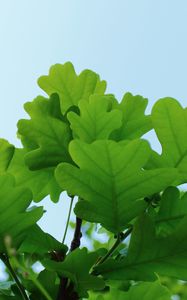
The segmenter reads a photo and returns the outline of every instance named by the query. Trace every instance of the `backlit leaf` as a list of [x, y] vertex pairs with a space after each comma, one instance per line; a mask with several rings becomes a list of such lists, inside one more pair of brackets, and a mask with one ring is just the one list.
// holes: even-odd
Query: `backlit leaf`
[[17, 186], [21, 186], [27, 188], [31, 190], [33, 194], [33, 200], [36, 202], [41, 201], [46, 195], [50, 194], [52, 201], [57, 202], [62, 189], [61, 189], [56, 180], [54, 176], [54, 168], [46, 168], [41, 170], [31, 171], [25, 163], [25, 159], [24, 158], [27, 152], [27, 149], [16, 149], [13, 145], [9, 144], [6, 140], [0, 139], [0, 174], [6, 173], [6, 172], [10, 173], [15, 176]]
[[93, 95], [95, 96], [90, 96], [89, 101], [81, 100], [78, 105], [80, 110], [80, 116], [73, 112], [68, 113], [68, 119], [71, 123], [71, 127], [75, 136], [88, 143], [92, 142], [98, 139], [107, 139], [112, 131], [120, 127], [121, 123], [122, 115], [120, 111], [116, 110], [108, 111], [110, 103], [108, 98], [111, 96], [103, 96]]
[[164, 98], [157, 101], [152, 110], [152, 120], [155, 131], [162, 147], [162, 154], [160, 155], [154, 151], [148, 164], [148, 168], [159, 167], [167, 167], [165, 166], [175, 167], [179, 170], [180, 174], [180, 180], [179, 178], [177, 184], [183, 183], [187, 181], [187, 139], [185, 138], [187, 135], [187, 115], [186, 110], [182, 108], [178, 101], [172, 98]]
[[7, 174], [0, 176], [0, 252], [3, 252], [5, 249], [5, 243], [4, 238], [9, 235], [12, 240], [13, 244], [17, 246], [22, 240], [24, 236], [26, 230], [37, 222], [43, 215], [43, 211], [42, 207], [35, 208], [27, 210], [32, 200], [32, 193], [27, 189], [16, 186], [13, 176]]
[[147, 142], [143, 140], [134, 140], [126, 145], [114, 142], [109, 140], [97, 141], [91, 144], [87, 144], [79, 140], [71, 141], [69, 150], [72, 158], [79, 168], [73, 166], [65, 163], [58, 166], [56, 170], [56, 176], [58, 181], [62, 188], [66, 190], [69, 194], [77, 195], [83, 199], [78, 202], [75, 208], [75, 213], [81, 218], [85, 220], [102, 224], [107, 229], [115, 233], [122, 231], [129, 222], [146, 208], [146, 202], [141, 198], [159, 191], [171, 184], [177, 175], [176, 169], [159, 169], [147, 171], [141, 170], [148, 160], [151, 151]]
[[145, 115], [145, 111], [148, 101], [148, 100], [139, 95], [135, 96], [134, 96], [130, 93], [126, 93], [123, 98], [121, 102], [122, 103], [116, 104], [115, 102], [114, 108], [115, 108], [121, 111], [123, 116], [122, 121], [122, 126], [118, 129], [112, 133], [111, 137], [116, 140], [119, 141], [125, 139], [129, 139], [129, 140], [141, 137], [144, 134], [152, 129], [152, 124], [151, 119], [149, 115]]
[[40, 77], [38, 81], [39, 86], [49, 95], [54, 93], [58, 93], [60, 100], [60, 104], [62, 113], [65, 113], [71, 106], [78, 105], [79, 100], [84, 99], [88, 99], [90, 95], [95, 94], [104, 94], [106, 87], [106, 82], [100, 80], [99, 75], [94, 72], [90, 70], [85, 70], [78, 75], [75, 72], [73, 65], [69, 61], [63, 65], [59, 64], [54, 65], [50, 68], [49, 75]]
[[4, 139], [0, 139], [0, 174], [4, 173], [8, 168], [12, 158], [14, 154], [15, 147], [14, 146], [10, 144]]
[[58, 95], [52, 95], [50, 99], [47, 99], [41, 96], [37, 97], [33, 102], [29, 102], [25, 104], [25, 110], [27, 111], [31, 118], [30, 120], [20, 120], [18, 123], [18, 132], [24, 146], [31, 151], [28, 152], [25, 157], [26, 163], [31, 170], [36, 170], [44, 168], [55, 167], [59, 163], [64, 161], [71, 162], [71, 160], [68, 151], [68, 145], [71, 139], [71, 132], [68, 124], [62, 120], [62, 116], [60, 113], [59, 100]]

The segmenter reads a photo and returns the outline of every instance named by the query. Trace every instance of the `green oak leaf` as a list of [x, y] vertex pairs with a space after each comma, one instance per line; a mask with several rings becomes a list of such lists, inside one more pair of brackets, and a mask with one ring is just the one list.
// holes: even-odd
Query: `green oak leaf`
[[54, 94], [48, 99], [41, 96], [38, 97], [31, 102], [27, 102], [24, 107], [31, 119], [29, 120], [20, 120], [18, 123], [18, 133], [24, 146], [30, 150], [25, 156], [26, 165], [27, 164], [31, 170], [35, 170], [44, 168], [55, 167], [59, 163], [64, 161], [71, 162], [68, 150], [68, 145], [72, 137], [70, 128], [68, 123], [62, 120], [62, 115], [60, 114], [59, 101], [58, 95]]
[[17, 295], [13, 296], [11, 296], [1, 295], [1, 298], [0, 299], [3, 300], [22, 300], [23, 299], [22, 296]]
[[14, 146], [10, 144], [4, 139], [0, 139], [0, 174], [4, 173], [8, 168], [12, 158], [14, 154], [15, 147]]
[[7, 172], [15, 176], [17, 186], [21, 186], [27, 188], [31, 190], [33, 194], [33, 200], [36, 202], [42, 201], [41, 200], [50, 193], [51, 201], [57, 202], [60, 194], [62, 190], [58, 184], [54, 176], [54, 168], [46, 168], [41, 170], [31, 171], [25, 163], [25, 159], [24, 158], [28, 151], [25, 149], [16, 149], [13, 145], [9, 144], [6, 140], [0, 139], [0, 175]]
[[121, 111], [123, 115], [122, 122], [122, 126], [111, 134], [111, 138], [116, 140], [117, 141], [123, 140], [124, 139], [128, 139], [130, 140], [138, 138], [152, 129], [152, 125], [151, 118], [149, 115], [145, 115], [145, 110], [147, 106], [148, 102], [148, 99], [142, 98], [144, 97], [138, 95], [134, 96], [130, 93], [126, 93], [123, 98], [121, 102], [121, 103], [116, 104], [115, 102], [114, 107], [115, 108]]
[[182, 107], [178, 101], [172, 98], [162, 98], [156, 102], [152, 110], [152, 120], [154, 129], [162, 147], [162, 154], [160, 155], [154, 151], [153, 151], [149, 162], [148, 163], [147, 168], [164, 167], [168, 166], [177, 168], [180, 172], [180, 176], [177, 183], [179, 184], [187, 181], [187, 139], [185, 138], [187, 135], [187, 110], [182, 108]]
[[117, 280], [123, 278], [124, 280], [151, 281], [156, 279], [156, 274], [177, 278], [183, 280], [187, 280], [187, 275], [186, 271], [187, 265], [187, 233], [186, 229], [187, 225], [187, 218], [184, 218], [183, 222], [178, 226], [174, 233], [166, 237], [156, 236], [154, 223], [148, 215], [144, 214], [139, 218], [135, 224], [131, 238], [127, 256], [124, 256], [121, 260], [117, 261], [110, 259], [96, 268], [97, 272], [107, 278], [113, 279]]
[[68, 255], [63, 262], [57, 262], [50, 260], [43, 260], [42, 263], [47, 270], [52, 271], [56, 271], [60, 275], [68, 278], [73, 282], [75, 291], [77, 292], [80, 297], [88, 297], [87, 290], [99, 290], [104, 288], [104, 282], [102, 279], [89, 274], [90, 269], [94, 264], [98, 258], [98, 254], [96, 252], [92, 253], [88, 253], [86, 248], [82, 249], [77, 249], [70, 253]]
[[40, 77], [38, 81], [39, 86], [49, 95], [54, 93], [58, 93], [60, 100], [60, 104], [62, 113], [65, 113], [71, 106], [78, 105], [79, 100], [84, 99], [88, 99], [90, 95], [95, 94], [104, 94], [106, 87], [106, 81], [101, 81], [99, 75], [94, 72], [90, 70], [85, 70], [78, 75], [75, 72], [73, 65], [69, 61], [63, 65], [59, 64], [54, 65], [50, 68], [49, 75]]
[[25, 163], [25, 159], [24, 159], [27, 152], [25, 149], [16, 149], [14, 155], [7, 171], [14, 175], [16, 179], [16, 182], [18, 186], [24, 186], [30, 188], [33, 194], [33, 199], [35, 202], [39, 202], [49, 194], [51, 199], [53, 202], [57, 202], [59, 199], [60, 194], [62, 190], [58, 184], [55, 178], [54, 173], [54, 168], [46, 168], [41, 170], [31, 171]]
[[43, 231], [38, 225], [33, 225], [26, 233], [26, 237], [19, 248], [19, 252], [24, 253], [37, 254], [42, 255], [54, 251], [52, 252], [57, 251], [63, 255], [67, 252], [68, 248], [49, 234]]
[[0, 281], [0, 295], [4, 295], [11, 296], [12, 293], [11, 288], [11, 286], [15, 283], [12, 281]]
[[187, 214], [187, 193], [185, 193], [181, 196], [179, 190], [175, 187], [168, 187], [164, 192], [161, 197], [159, 210], [155, 217], [155, 220], [158, 228], [157, 232], [158, 232], [163, 235], [167, 235], [173, 232]]
[[110, 288], [110, 292], [102, 295], [97, 296], [94, 298], [93, 296], [93, 300], [140, 300], [138, 299], [145, 300], [171, 300], [171, 294], [167, 288], [163, 286], [157, 281], [153, 282], [145, 282], [136, 284], [130, 287], [130, 288], [127, 292], [123, 291], [119, 290], [121, 289]]
[[[56, 299], [57, 294], [58, 290], [58, 286], [56, 283], [57, 279], [57, 275], [53, 272], [51, 272], [47, 270], [44, 270], [40, 272], [37, 278], [37, 279], [45, 290], [51, 298], [52, 299]], [[29, 290], [30, 294], [29, 299], [32, 300], [46, 300], [46, 298], [37, 287], [35, 284], [31, 284], [31, 286]]]
[[6, 236], [10, 236], [13, 242], [13, 246], [14, 245], [18, 246], [23, 239], [25, 235], [25, 230], [32, 226], [42, 217], [43, 213], [43, 208], [41, 207], [28, 209], [29, 206], [32, 200], [32, 194], [30, 190], [20, 187], [15, 186], [15, 180], [13, 176], [9, 174], [5, 174], [0, 176], [0, 252], [3, 252], [5, 249], [5, 245], [4, 240]]
[[102, 226], [112, 232], [117, 233], [121, 231], [126, 227], [128, 222], [145, 210], [147, 204], [142, 198], [162, 190], [174, 181], [177, 175], [177, 171], [171, 168], [150, 170], [146, 171], [142, 169], [149, 158], [151, 150], [148, 144], [145, 140], [136, 140], [132, 141], [127, 144], [119, 143], [109, 140], [104, 140], [96, 141], [91, 144], [87, 144], [79, 140], [75, 140], [70, 143], [69, 150], [72, 158], [79, 168], [66, 163], [60, 164], [56, 170], [56, 178], [62, 188], [66, 190], [69, 194], [78, 195], [82, 200], [78, 201], [75, 210], [76, 215], [85, 220], [102, 224]]
[[[153, 282], [146, 282], [137, 284], [131, 287], [128, 292], [124, 292], [124, 296], [123, 300], [132, 300], [130, 299], [137, 300], [141, 299], [144, 300], [171, 300], [171, 294], [167, 288], [163, 286], [157, 281]], [[110, 300], [108, 299], [106, 298], [106, 300]]]
[[68, 120], [70, 121], [71, 127], [75, 136], [88, 143], [90, 143], [98, 139], [107, 139], [112, 131], [121, 126], [122, 113], [116, 109], [108, 112], [110, 104], [109, 97], [111, 98], [111, 96], [105, 96], [93, 95], [89, 97], [89, 101], [83, 100], [79, 102], [78, 106], [80, 110], [80, 116], [73, 112], [68, 113]]

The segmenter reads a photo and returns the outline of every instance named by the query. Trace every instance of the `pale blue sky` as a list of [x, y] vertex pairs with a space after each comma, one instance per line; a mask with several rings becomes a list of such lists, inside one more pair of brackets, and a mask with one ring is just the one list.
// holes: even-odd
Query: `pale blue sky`
[[[71, 60], [78, 72], [85, 68], [90, 68], [99, 73], [108, 83], [108, 91], [115, 94], [120, 99], [124, 92], [130, 91], [135, 94], [140, 94], [150, 99], [151, 106], [159, 97], [171, 96], [180, 100], [186, 107], [187, 99], [187, 0], [182, 0], [96, 0], [92, 1], [84, 0], [31, 0], [8, 0], [0, 2], [0, 81], [1, 85], [0, 106], [0, 136], [5, 138], [19, 146], [16, 140], [16, 126], [17, 120], [25, 116], [23, 107], [24, 102], [32, 100], [35, 96], [42, 93], [35, 82], [39, 76], [47, 73], [50, 66], [55, 63], [63, 63]], [[44, 228], [59, 238], [62, 237], [63, 217], [60, 211], [67, 209], [67, 203], [66, 199], [55, 206], [48, 200], [42, 202], [50, 212], [41, 224]]]

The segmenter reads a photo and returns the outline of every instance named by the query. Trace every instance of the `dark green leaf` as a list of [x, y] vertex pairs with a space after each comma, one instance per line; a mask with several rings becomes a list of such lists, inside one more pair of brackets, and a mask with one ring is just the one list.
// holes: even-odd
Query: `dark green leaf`
[[156, 222], [158, 226], [158, 230], [162, 235], [172, 233], [187, 214], [187, 193], [183, 194], [183, 196], [180, 196], [180, 191], [175, 187], [168, 187], [164, 192], [161, 197], [160, 205], [160, 209], [159, 210], [155, 217]]
[[64, 256], [67, 250], [67, 247], [58, 241], [53, 237], [49, 234], [44, 232], [38, 225], [36, 225], [32, 227], [27, 231], [27, 235], [25, 239], [22, 243], [19, 249], [20, 252], [33, 254], [33, 253], [41, 255], [41, 256], [49, 252], [54, 251], [60, 251]]
[[[37, 279], [48, 294], [50, 295], [51, 299], [56, 299], [58, 288], [58, 287], [56, 284], [57, 277], [56, 273], [48, 271], [49, 270], [44, 270], [40, 272], [37, 278]], [[37, 287], [33, 284], [32, 287], [30, 298], [30, 300], [46, 300], [46, 298]]]
[[15, 283], [12, 281], [7, 281], [1, 282], [0, 280], [0, 295], [5, 295], [10, 296], [12, 295], [11, 286]]
[[171, 300], [171, 295], [168, 289], [160, 284], [159, 282], [150, 283], [146, 282], [147, 283], [143, 283], [137, 284], [133, 286], [128, 290], [130, 291], [125, 292], [118, 289], [111, 288], [109, 293], [99, 296], [94, 300], [140, 300], [138, 299], [145, 300]]
[[0, 299], [3, 300], [22, 300], [24, 299], [20, 296], [19, 295], [11, 296], [2, 295]]
[[104, 288], [104, 281], [100, 278], [90, 275], [89, 271], [96, 261], [98, 257], [98, 253], [88, 253], [86, 248], [82, 249], [77, 249], [70, 253], [66, 258], [64, 262], [57, 262], [49, 260], [42, 261], [42, 263], [47, 270], [55, 271], [59, 274], [70, 279], [74, 284], [75, 290], [79, 295], [81, 297], [87, 297], [87, 290], [96, 290]]
[[153, 222], [147, 215], [143, 215], [135, 224], [131, 239], [127, 257], [125, 257], [119, 261], [112, 259], [109, 260], [97, 267], [97, 271], [106, 277], [112, 279], [127, 279], [147, 281], [156, 279], [156, 272], [160, 275], [174, 277], [183, 280], [187, 280], [187, 275], [186, 271], [187, 265], [187, 233], [186, 229], [187, 225], [187, 218], [185, 218], [180, 226], [179, 225], [174, 233], [166, 237], [157, 237], [155, 233], [155, 227]]

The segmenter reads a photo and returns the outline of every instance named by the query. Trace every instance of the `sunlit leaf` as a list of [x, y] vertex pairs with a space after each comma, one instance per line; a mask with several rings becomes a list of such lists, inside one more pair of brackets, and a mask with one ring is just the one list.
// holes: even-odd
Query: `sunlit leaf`
[[47, 99], [41, 96], [37, 97], [33, 102], [29, 102], [25, 104], [25, 109], [30, 116], [31, 120], [20, 120], [18, 123], [18, 132], [23, 144], [26, 148], [30, 150], [25, 157], [26, 163], [32, 171], [34, 170], [51, 167], [55, 167], [59, 163], [65, 161], [70, 162], [71, 160], [68, 151], [68, 145], [71, 139], [71, 132], [68, 124], [62, 120], [62, 115], [60, 114], [59, 99], [57, 95], [52, 95], [50, 99]]
[[78, 75], [75, 72], [73, 65], [69, 61], [63, 65], [59, 64], [54, 65], [50, 68], [49, 75], [40, 77], [38, 81], [39, 86], [49, 95], [54, 93], [58, 93], [60, 100], [60, 104], [62, 113], [66, 112], [70, 107], [78, 104], [79, 100], [84, 99], [88, 99], [90, 95], [95, 94], [104, 94], [106, 87], [106, 82], [100, 80], [99, 75], [94, 72], [90, 70], [85, 70]]
[[46, 168], [41, 170], [31, 171], [25, 163], [25, 159], [24, 158], [27, 152], [27, 149], [16, 149], [13, 145], [9, 144], [6, 140], [0, 139], [0, 174], [6, 173], [6, 172], [10, 173], [15, 176], [17, 186], [28, 188], [32, 191], [33, 195], [33, 200], [37, 202], [41, 200], [49, 194], [53, 202], [57, 202], [62, 189], [61, 189], [56, 180], [54, 176], [54, 168]]
[[115, 108], [121, 111], [123, 116], [122, 121], [122, 126], [118, 129], [112, 133], [111, 137], [116, 140], [119, 141], [125, 139], [129, 139], [129, 140], [141, 137], [144, 134], [152, 129], [152, 124], [151, 119], [149, 115], [145, 115], [145, 111], [148, 101], [148, 100], [139, 95], [135, 96], [134, 96], [130, 93], [126, 93], [123, 98], [121, 102], [122, 103], [116, 104], [115, 102], [114, 108]]
[[79, 168], [73, 166], [69, 164], [62, 164], [57, 167], [56, 172], [57, 179], [62, 188], [66, 190], [69, 194], [77, 195], [85, 200], [80, 200], [76, 206], [75, 213], [80, 217], [88, 221], [100, 223], [107, 229], [115, 233], [123, 230], [129, 221], [130, 221], [144, 210], [146, 206], [146, 202], [141, 198], [159, 191], [171, 184], [177, 175], [176, 169], [159, 169], [147, 171], [141, 170], [148, 160], [151, 151], [147, 142], [143, 140], [136, 140], [124, 145], [116, 142], [107, 140], [97, 141], [91, 144], [87, 144], [77, 140], [70, 142], [70, 153], [72, 158]]
[[16, 187], [14, 177], [7, 174], [0, 176], [0, 252], [3, 252], [5, 249], [5, 239], [8, 235], [12, 240], [13, 245], [18, 245], [23, 239], [25, 234], [25, 230], [36, 223], [43, 215], [43, 211], [42, 207], [34, 208], [27, 210], [32, 200], [32, 193], [27, 189], [19, 187]]
[[148, 163], [148, 168], [161, 167], [167, 167], [165, 166], [175, 167], [180, 171], [180, 177], [177, 182], [178, 184], [183, 183], [187, 181], [187, 139], [185, 138], [187, 135], [187, 110], [182, 108], [178, 101], [172, 98], [164, 98], [157, 101], [152, 110], [152, 120], [155, 131], [162, 147], [162, 154], [160, 155], [154, 151], [153, 152], [150, 160]]
[[12, 158], [14, 154], [15, 147], [14, 146], [10, 144], [4, 139], [0, 139], [0, 174], [4, 173], [8, 168]]
[[90, 96], [89, 101], [81, 100], [78, 105], [80, 110], [80, 116], [73, 112], [68, 113], [68, 119], [71, 123], [71, 127], [75, 136], [88, 143], [92, 142], [98, 139], [107, 139], [112, 131], [121, 126], [122, 113], [118, 110], [108, 111], [110, 104], [109, 100], [109, 96], [103, 96], [93, 95], [95, 96]]

